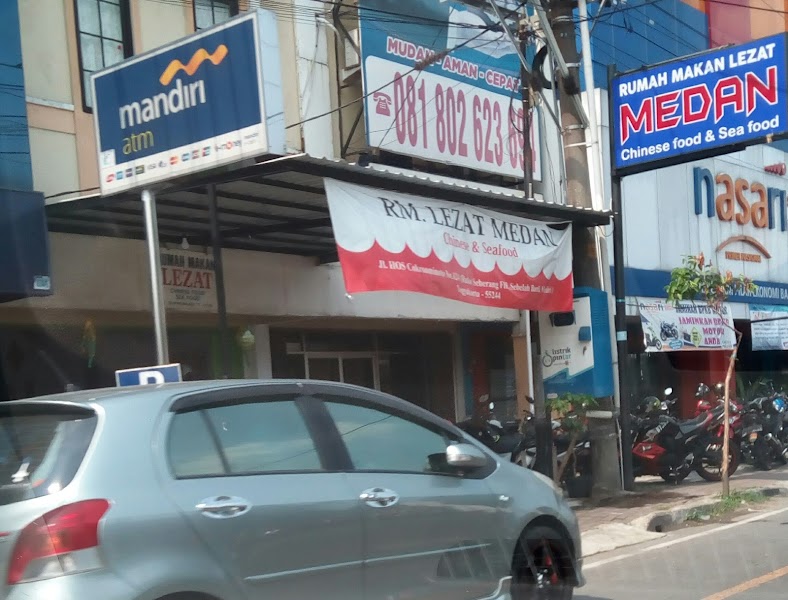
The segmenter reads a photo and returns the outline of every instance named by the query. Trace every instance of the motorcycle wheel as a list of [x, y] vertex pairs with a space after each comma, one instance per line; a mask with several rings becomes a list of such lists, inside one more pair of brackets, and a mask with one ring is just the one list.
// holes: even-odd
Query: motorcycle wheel
[[763, 471], [771, 471], [771, 453], [765, 440], [761, 437], [759, 437], [752, 446], [752, 451], [754, 466], [757, 469]]
[[[720, 436], [710, 439], [706, 451], [699, 461], [696, 471], [704, 480], [712, 482], [718, 482], [722, 480], [722, 452], [723, 440]], [[733, 475], [738, 468], [740, 461], [739, 449], [732, 439], [729, 444], [728, 475]], [[712, 470], [708, 468], [709, 461], [712, 465], [716, 465], [716, 469]], [[711, 446], [720, 449], [708, 451], [708, 449]], [[714, 454], [709, 457], [710, 452]]]
[[659, 476], [666, 482], [672, 484], [677, 485], [683, 481], [689, 474], [689, 472], [673, 472], [663, 471]]

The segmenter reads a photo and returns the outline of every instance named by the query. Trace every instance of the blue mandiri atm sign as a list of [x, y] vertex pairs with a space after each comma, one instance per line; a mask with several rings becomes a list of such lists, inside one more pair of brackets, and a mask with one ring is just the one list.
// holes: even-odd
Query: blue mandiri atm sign
[[731, 147], [760, 142], [788, 132], [786, 33], [776, 35], [740, 45], [712, 51], [614, 77], [611, 84], [614, 165], [618, 171], [643, 170], [715, 153], [715, 149], [729, 152]]
[[102, 194], [109, 194], [212, 168], [265, 153], [283, 153], [285, 144], [280, 59], [276, 18], [270, 11], [257, 10], [148, 53], [134, 57], [96, 74], [91, 78]]

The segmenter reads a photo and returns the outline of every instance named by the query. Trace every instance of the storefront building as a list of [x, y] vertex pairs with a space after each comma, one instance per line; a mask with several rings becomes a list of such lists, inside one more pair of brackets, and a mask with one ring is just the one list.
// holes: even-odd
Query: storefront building
[[[452, 54], [453, 61], [431, 65], [420, 77], [434, 99], [405, 122], [398, 120], [405, 108], [387, 104], [399, 102], [397, 72], [412, 67], [416, 58], [408, 53], [427, 35], [431, 44], [453, 45], [456, 24], [486, 16], [457, 3], [422, 3], [418, 27], [390, 27], [378, 18], [389, 2], [363, 1], [359, 15], [344, 11], [327, 24], [323, 3], [294, 0], [299, 14], [312, 9], [318, 20], [294, 18], [292, 9], [275, 12], [282, 83], [282, 163], [272, 154], [233, 167], [233, 174], [210, 181], [218, 203], [229, 341], [217, 333], [217, 274], [212, 251], [207, 184], [172, 186], [157, 193], [163, 291], [167, 310], [170, 361], [182, 363], [185, 378], [246, 377], [307, 377], [349, 382], [393, 393], [451, 420], [472, 414], [484, 394], [516, 414], [512, 325], [521, 319], [520, 311], [496, 305], [499, 292], [487, 292], [489, 304], [397, 291], [348, 293], [348, 280], [339, 263], [335, 215], [330, 214], [326, 180], [342, 180], [383, 192], [407, 194], [423, 200], [502, 211], [528, 218], [588, 226], [606, 222], [606, 216], [564, 205], [559, 177], [558, 135], [541, 110], [535, 112], [531, 132], [536, 198], [526, 201], [521, 190], [522, 130], [502, 118], [510, 106], [519, 64], [507, 41], [486, 38]], [[91, 73], [218, 23], [250, 8], [245, 2], [209, 2], [162, 3], [155, 0], [47, 0], [51, 13], [21, 10], [21, 51], [28, 64], [55, 61], [54, 70], [25, 70], [34, 185], [47, 194], [54, 295], [1, 306], [0, 346], [11, 398], [114, 384], [115, 370], [154, 363], [149, 273], [139, 193], [124, 191], [103, 196], [97, 191], [111, 180], [100, 172], [93, 116]], [[463, 107], [490, 125], [489, 148], [480, 146], [484, 137], [459, 119], [436, 124], [440, 102]], [[389, 88], [361, 103], [347, 104], [377, 83], [364, 78], [388, 76]], [[490, 78], [473, 77], [474, 64], [490, 67]], [[366, 40], [361, 54], [354, 56], [359, 34]], [[411, 145], [416, 120], [422, 127]], [[399, 45], [388, 45], [389, 35], [397, 36]]]
[[[724, 274], [743, 275], [754, 280], [759, 289], [750, 297], [731, 297], [728, 306], [736, 328], [743, 336], [736, 367], [737, 394], [746, 395], [758, 379], [770, 379], [778, 386], [788, 384], [788, 328], [785, 321], [757, 322], [788, 314], [788, 216], [786, 166], [788, 155], [777, 148], [761, 144], [733, 154], [653, 171], [625, 178], [623, 184], [627, 309], [629, 317], [630, 378], [629, 387], [635, 400], [672, 386], [679, 393], [685, 414], [694, 409], [693, 394], [700, 381], [710, 385], [723, 380], [729, 352], [714, 347], [723, 336], [715, 335], [714, 327], [699, 325], [696, 341], [697, 349], [686, 343], [680, 351], [669, 352], [672, 333], [642, 324], [640, 305], [658, 300], [664, 301], [671, 270], [681, 265], [683, 256], [701, 254]], [[695, 325], [686, 319], [688, 331]]]

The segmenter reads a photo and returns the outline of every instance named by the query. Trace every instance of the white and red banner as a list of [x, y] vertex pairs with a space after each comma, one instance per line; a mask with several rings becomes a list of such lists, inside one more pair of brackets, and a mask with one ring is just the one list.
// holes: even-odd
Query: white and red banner
[[571, 224], [549, 224], [461, 204], [387, 191], [326, 179], [325, 184], [332, 224], [348, 293], [379, 291], [405, 291], [422, 293], [492, 307], [531, 310], [571, 311], [573, 303]]

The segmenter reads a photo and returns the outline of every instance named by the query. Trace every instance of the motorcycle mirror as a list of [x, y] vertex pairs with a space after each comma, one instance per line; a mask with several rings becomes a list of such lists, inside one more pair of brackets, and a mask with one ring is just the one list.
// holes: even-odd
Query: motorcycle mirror
[[667, 387], [664, 391], [664, 395], [667, 396], [668, 396], [672, 395], [673, 391], [673, 388], [671, 387]]
[[493, 410], [495, 405], [493, 404], [495, 403], [491, 402], [489, 404], [489, 409], [492, 410]]

